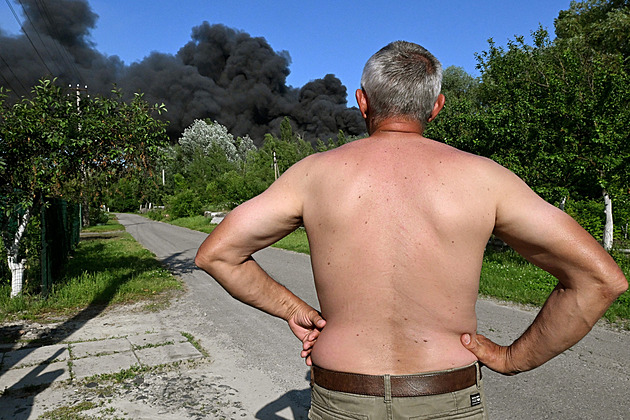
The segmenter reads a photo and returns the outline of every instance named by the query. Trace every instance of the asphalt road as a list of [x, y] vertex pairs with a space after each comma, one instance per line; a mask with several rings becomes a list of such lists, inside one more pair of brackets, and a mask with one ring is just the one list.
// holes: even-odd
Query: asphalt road
[[[189, 290], [185, 297], [190, 319], [211, 354], [216, 369], [232, 387], [246, 391], [243, 404], [259, 418], [305, 418], [310, 401], [307, 379], [308, 370], [299, 356], [300, 344], [282, 321], [261, 313], [234, 300], [206, 274], [195, 268], [193, 261], [195, 253], [206, 234], [150, 220], [136, 215], [118, 214], [119, 220], [133, 236], [184, 280]], [[616, 331], [604, 326], [596, 326], [588, 336], [574, 347], [538, 369], [512, 377], [505, 377], [484, 369], [484, 379], [490, 415], [492, 419], [630, 419], [630, 332]], [[254, 256], [269, 274], [313, 306], [318, 306], [308, 256], [268, 247]], [[526, 328], [535, 316], [535, 311], [480, 299], [477, 306], [480, 332], [502, 344], [508, 344]]]

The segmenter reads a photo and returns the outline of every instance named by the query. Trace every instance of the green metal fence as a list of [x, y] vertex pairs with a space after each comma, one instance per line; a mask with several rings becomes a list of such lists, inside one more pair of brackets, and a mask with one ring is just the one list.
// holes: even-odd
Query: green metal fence
[[41, 268], [42, 294], [46, 295], [55, 280], [59, 278], [63, 266], [67, 260], [70, 253], [75, 248], [79, 241], [81, 228], [81, 206], [78, 204], [73, 204], [61, 199], [49, 199], [42, 208], [41, 215], [41, 236], [42, 240], [41, 257]]

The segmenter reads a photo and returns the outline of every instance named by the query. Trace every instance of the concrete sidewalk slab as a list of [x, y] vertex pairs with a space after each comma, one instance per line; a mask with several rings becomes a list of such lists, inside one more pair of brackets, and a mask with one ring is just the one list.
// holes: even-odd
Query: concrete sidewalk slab
[[180, 333], [146, 333], [148, 334], [131, 335], [127, 337], [128, 341], [136, 348], [142, 348], [146, 346], [151, 346], [164, 344], [169, 343], [173, 343], [173, 344], [185, 342], [189, 340]]
[[75, 343], [71, 343], [70, 346], [72, 353], [72, 357], [78, 359], [85, 357], [111, 354], [126, 351], [131, 351], [131, 343], [125, 338], [116, 338], [114, 339], [98, 340], [94, 341]]
[[133, 366], [140, 366], [139, 362], [135, 355], [130, 351], [94, 357], [90, 357], [79, 359], [73, 361], [72, 371], [76, 379], [81, 379], [95, 375], [108, 374], [113, 374], [130, 368]]
[[62, 343], [37, 347], [27, 347], [19, 349], [6, 349], [0, 356], [2, 363], [0, 370], [0, 392], [8, 389], [16, 390], [32, 386], [48, 385], [55, 382], [81, 380], [95, 375], [112, 374], [135, 367], [150, 367], [178, 362], [197, 360], [204, 357], [203, 353], [193, 346], [181, 332], [167, 330], [163, 331], [145, 330], [143, 334], [136, 332], [129, 336], [116, 336], [109, 338], [103, 338], [109, 331], [102, 329], [93, 330], [92, 338], [84, 331], [82, 336], [84, 341], [66, 340]]
[[53, 363], [12, 369], [2, 373], [0, 380], [0, 391], [7, 389], [18, 390], [28, 387], [46, 385], [56, 382], [66, 381], [71, 379], [69, 366], [67, 362], [55, 362]]
[[156, 347], [151, 347], [139, 350], [135, 352], [142, 365], [147, 366], [155, 366], [167, 363], [173, 363], [186, 360], [192, 360], [202, 358], [203, 356], [192, 344], [188, 342], [174, 344]]
[[39, 347], [35, 347], [25, 348], [5, 353], [3, 358], [1, 371], [45, 363], [47, 364], [54, 362], [67, 360], [69, 356], [67, 345], [60, 345], [62, 344]]

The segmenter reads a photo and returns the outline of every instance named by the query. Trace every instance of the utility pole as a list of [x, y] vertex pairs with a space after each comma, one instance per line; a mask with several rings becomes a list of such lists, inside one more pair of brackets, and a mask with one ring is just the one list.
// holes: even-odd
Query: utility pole
[[[74, 90], [76, 94], [76, 104], [77, 112], [80, 116], [81, 111], [80, 110], [81, 92], [87, 92], [88, 87], [86, 84], [82, 89], [78, 83], [75, 88], [72, 88], [72, 85], [69, 85], [69, 88], [71, 91]], [[81, 124], [79, 123], [78, 129], [81, 130]]]
[[[82, 226], [89, 226], [89, 201], [86, 195], [81, 192], [81, 195], [83, 199], [83, 203], [80, 203], [80, 214]], [[82, 89], [78, 83], [74, 89], [71, 84], [68, 89], [76, 91], [76, 100], [77, 114], [80, 115], [81, 114], [80, 107], [81, 96], [81, 92], [87, 92], [88, 88], [86, 84]], [[81, 163], [80, 167], [82, 184], [85, 186], [87, 183], [88, 174], [87, 173], [87, 169], [85, 163]], [[81, 131], [81, 124], [79, 120], [78, 126], [78, 130]]]
[[276, 153], [274, 149], [273, 154], [273, 161], [274, 175], [276, 180], [278, 179], [279, 175], [279, 170], [276, 157]]
[[76, 93], [76, 102], [77, 110], [80, 114], [80, 108], [81, 92], [87, 92], [89, 86], [85, 85], [82, 89], [78, 83], [75, 88], [72, 88], [72, 85], [69, 85], [69, 89], [75, 91]]

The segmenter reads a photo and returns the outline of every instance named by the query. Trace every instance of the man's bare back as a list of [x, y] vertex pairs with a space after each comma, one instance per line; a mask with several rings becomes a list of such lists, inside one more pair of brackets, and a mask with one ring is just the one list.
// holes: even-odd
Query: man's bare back
[[313, 350], [313, 362], [327, 369], [372, 374], [401, 374], [438, 370], [464, 366], [476, 361], [476, 357], [461, 345], [460, 334], [476, 329], [475, 307], [483, 252], [494, 226], [496, 199], [491, 191], [486, 168], [490, 162], [412, 133], [400, 132], [380, 132], [373, 136], [306, 160], [298, 168], [308, 180], [304, 194], [304, 223], [311, 245], [312, 265], [322, 313], [327, 325]]
[[[435, 118], [444, 105], [444, 96], [439, 93], [439, 62], [420, 46], [400, 41], [383, 48], [368, 61], [355, 97], [371, 136], [324, 153], [312, 155], [291, 167], [262, 194], [235, 208], [201, 245], [195, 263], [214, 277], [232, 296], [267, 313], [284, 319], [303, 345], [301, 356], [322, 368], [340, 372], [391, 375], [443, 370], [468, 365], [477, 360], [499, 373], [511, 374], [534, 369], [579, 342], [628, 285], [623, 273], [597, 241], [565, 213], [540, 198], [513, 173], [488, 159], [468, 154], [421, 136], [427, 123]], [[476, 333], [475, 306], [484, 247], [494, 233], [525, 258], [558, 278], [558, 284], [529, 328], [510, 346], [501, 346]], [[253, 253], [275, 242], [303, 224], [308, 235], [321, 314], [270, 277], [252, 258]]]

